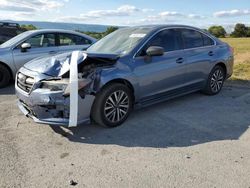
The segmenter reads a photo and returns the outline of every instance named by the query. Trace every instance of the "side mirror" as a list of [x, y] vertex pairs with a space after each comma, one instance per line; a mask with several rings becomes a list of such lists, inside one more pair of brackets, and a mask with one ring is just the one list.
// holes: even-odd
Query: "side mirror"
[[29, 50], [31, 48], [31, 44], [27, 43], [23, 43], [21, 46], [21, 50], [22, 52], [26, 52], [28, 48]]
[[149, 56], [162, 56], [164, 53], [164, 48], [163, 48], [159, 46], [151, 46], [146, 50], [146, 54]]

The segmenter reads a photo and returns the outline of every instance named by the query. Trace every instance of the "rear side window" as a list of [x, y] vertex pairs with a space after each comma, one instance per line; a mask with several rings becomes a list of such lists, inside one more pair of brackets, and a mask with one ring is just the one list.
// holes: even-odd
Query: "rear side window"
[[203, 45], [203, 38], [201, 33], [197, 31], [193, 30], [185, 29], [182, 30], [182, 35], [184, 43], [184, 45], [186, 49], [193, 48], [202, 47]]
[[91, 40], [85, 38], [77, 35], [67, 34], [59, 34], [59, 38], [60, 46], [64, 46], [77, 45], [84, 45], [93, 43], [91, 41]]
[[147, 45], [147, 48], [151, 46], [159, 46], [164, 48], [165, 52], [173, 51], [181, 49], [181, 41], [179, 36], [179, 32], [177, 30], [173, 29], [167, 29], [160, 32], [153, 37]]

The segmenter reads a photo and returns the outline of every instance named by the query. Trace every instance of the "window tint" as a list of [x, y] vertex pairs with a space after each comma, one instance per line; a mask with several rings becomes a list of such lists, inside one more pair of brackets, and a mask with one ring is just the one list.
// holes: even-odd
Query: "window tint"
[[147, 44], [146, 48], [150, 47], [151, 46], [159, 46], [164, 48], [165, 52], [167, 52], [181, 49], [181, 45], [179, 34], [179, 32], [174, 29], [167, 29], [165, 30], [160, 32], [154, 36], [152, 40]]
[[77, 45], [82, 45], [91, 44], [92, 42], [90, 40], [80, 36], [69, 34], [59, 34], [60, 47], [61, 46]]
[[194, 30], [184, 29], [182, 31], [183, 41], [184, 39], [184, 44], [186, 49], [191, 48], [202, 47], [203, 45], [203, 39], [201, 33]]
[[46, 47], [50, 47], [55, 46], [55, 34], [41, 34], [34, 36], [24, 42], [30, 43], [32, 48]]
[[214, 45], [214, 41], [209, 37], [203, 34], [202, 33], [203, 38], [204, 46], [209, 46]]

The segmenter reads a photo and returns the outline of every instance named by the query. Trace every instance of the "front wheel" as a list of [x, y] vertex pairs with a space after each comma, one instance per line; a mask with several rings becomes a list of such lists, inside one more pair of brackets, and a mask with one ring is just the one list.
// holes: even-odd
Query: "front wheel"
[[221, 90], [223, 86], [225, 79], [226, 76], [223, 67], [222, 67], [218, 65], [214, 67], [210, 73], [210, 75], [209, 75], [205, 89], [203, 91], [205, 94], [212, 95], [218, 94]]
[[114, 83], [107, 86], [100, 92], [96, 95], [96, 98], [93, 105], [91, 113], [91, 118], [97, 123], [103, 126], [111, 127], [115, 127], [121, 125], [127, 118], [132, 108], [132, 98], [130, 89], [125, 85], [123, 84], [118, 83]]

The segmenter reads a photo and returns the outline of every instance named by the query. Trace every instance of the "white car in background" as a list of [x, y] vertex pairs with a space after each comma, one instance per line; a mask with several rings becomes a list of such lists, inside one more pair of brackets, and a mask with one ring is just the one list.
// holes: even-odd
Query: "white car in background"
[[64, 30], [54, 29], [39, 30], [27, 31], [15, 37], [0, 45], [0, 88], [1, 88], [9, 84], [10, 80], [14, 78], [17, 71], [22, 66], [29, 61], [38, 57], [52, 55], [59, 53], [70, 51], [79, 50], [85, 50], [91, 45], [96, 42], [96, 39], [84, 34], [77, 32]]

